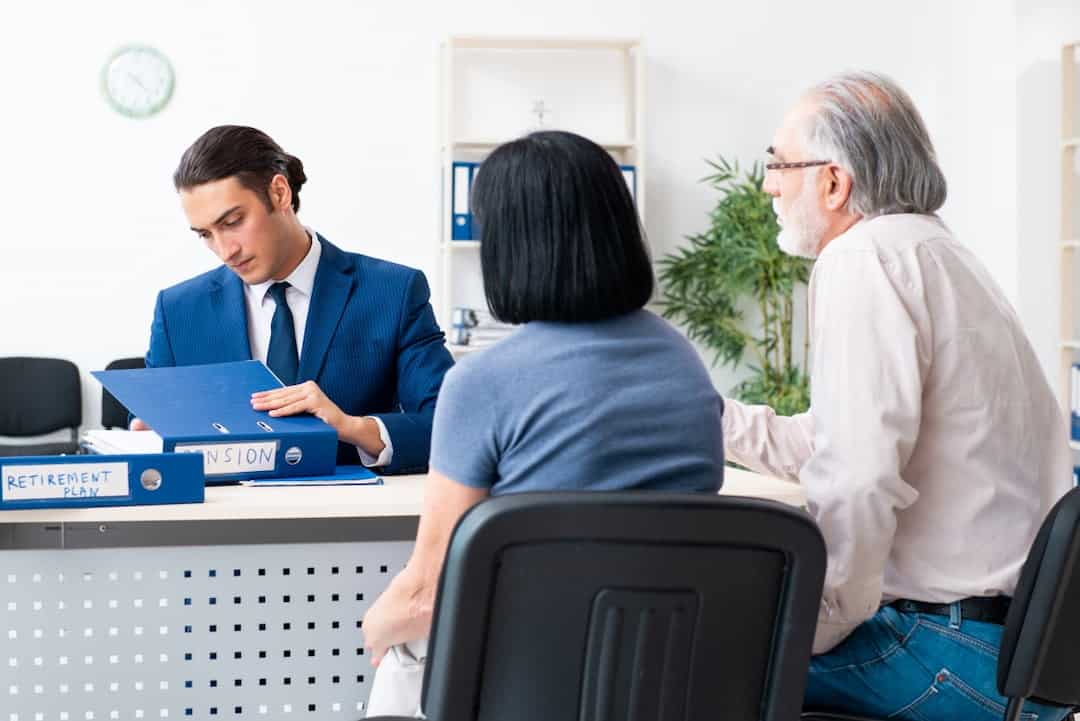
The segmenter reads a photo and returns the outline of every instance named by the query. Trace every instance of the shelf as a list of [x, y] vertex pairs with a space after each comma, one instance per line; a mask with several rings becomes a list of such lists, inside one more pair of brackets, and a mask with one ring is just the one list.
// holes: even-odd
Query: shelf
[[516, 36], [451, 36], [448, 42], [449, 47], [457, 49], [501, 50], [518, 49], [547, 50], [630, 50], [640, 45], [640, 40], [635, 38], [567, 37]]
[[[451, 150], [468, 151], [489, 151], [516, 138], [495, 139], [491, 138], [467, 138], [451, 141], [450, 146]], [[603, 141], [592, 139], [599, 145], [609, 151], [623, 151], [635, 148], [638, 144], [632, 140], [607, 140]]]
[[[639, 37], [607, 36], [482, 35], [465, 33], [448, 35], [440, 45], [440, 109], [438, 170], [442, 178], [440, 215], [437, 238], [439, 317], [444, 328], [450, 329], [452, 310], [457, 307], [482, 307], [479, 233], [473, 232], [475, 240], [455, 241], [450, 210], [456, 202], [453, 162], [483, 162], [498, 147], [527, 135], [535, 123], [543, 124], [537, 130], [572, 131], [585, 136], [605, 150], [619, 164], [632, 164], [635, 168], [636, 205], [640, 217], [644, 218], [647, 169], [645, 122], [645, 47]], [[592, 89], [597, 98], [559, 123], [559, 116], [543, 115], [530, 121], [512, 115], [484, 114], [484, 124], [474, 124], [468, 120], [505, 96], [519, 97], [520, 103], [544, 96], [568, 101]], [[454, 355], [477, 352], [475, 346], [449, 348]], [[566, 72], [549, 73], [554, 66]]]
[[1060, 357], [1058, 400], [1062, 407], [1069, 408], [1077, 389], [1072, 387], [1073, 365], [1076, 360], [1076, 352], [1080, 350], [1080, 340], [1076, 335], [1077, 297], [1073, 281], [1075, 249], [1080, 248], [1080, 238], [1075, 234], [1075, 163], [1080, 145], [1077, 122], [1080, 102], [1077, 92], [1078, 59], [1076, 50], [1080, 43], [1063, 45], [1061, 52], [1061, 126], [1062, 160], [1060, 170], [1060, 192], [1062, 235], [1059, 254], [1059, 269], [1061, 280], [1059, 287]]

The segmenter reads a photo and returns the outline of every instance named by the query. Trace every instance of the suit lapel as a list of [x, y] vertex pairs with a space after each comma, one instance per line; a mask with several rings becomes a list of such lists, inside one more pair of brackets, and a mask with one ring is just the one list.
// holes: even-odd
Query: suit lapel
[[345, 254], [319, 235], [318, 239], [322, 244], [322, 251], [316, 275], [306, 323], [299, 367], [298, 382], [317, 378], [322, 366], [332, 338], [344, 311], [355, 281], [351, 262]]
[[247, 323], [246, 301], [244, 297], [243, 284], [239, 277], [227, 269], [223, 269], [224, 275], [218, 277], [210, 291], [210, 300], [213, 316], [217, 320], [220, 334], [219, 342], [227, 360], [247, 360], [252, 358]]

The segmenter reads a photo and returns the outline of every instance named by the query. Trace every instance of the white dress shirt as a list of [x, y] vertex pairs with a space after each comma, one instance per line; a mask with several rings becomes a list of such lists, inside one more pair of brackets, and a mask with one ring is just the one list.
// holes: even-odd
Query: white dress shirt
[[1052, 504], [1072, 485], [1066, 422], [1013, 309], [984, 268], [935, 216], [890, 215], [862, 221], [827, 245], [817, 261], [808, 286], [812, 359], [810, 412], [789, 418], [777, 417], [770, 409], [727, 400], [723, 422], [727, 457], [757, 471], [803, 483], [811, 510], [826, 539], [828, 566], [814, 649], [817, 654], [833, 647], [884, 603], [900, 597], [944, 604], [970, 596], [1011, 595], [1037, 529]]
[[[283, 280], [291, 285], [286, 290], [285, 298], [292, 315], [297, 346], [298, 360], [302, 352], [306, 324], [321, 253], [321, 244], [316, 233], [309, 228], [305, 228], [312, 241], [308, 253], [291, 274]], [[272, 318], [276, 310], [276, 303], [268, 294], [270, 287], [278, 281], [271, 279], [259, 284], [244, 286], [246, 303], [249, 341], [252, 358], [266, 363], [271, 335]], [[378, 457], [372, 456], [357, 446], [361, 461], [367, 466], [382, 466], [390, 463], [393, 455], [393, 448], [387, 429], [380, 419], [373, 418], [378, 425], [380, 436], [385, 447]]]

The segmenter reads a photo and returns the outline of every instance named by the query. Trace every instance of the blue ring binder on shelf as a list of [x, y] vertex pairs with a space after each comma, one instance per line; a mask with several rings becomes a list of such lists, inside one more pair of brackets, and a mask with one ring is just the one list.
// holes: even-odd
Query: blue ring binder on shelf
[[1070, 436], [1072, 441], [1080, 441], [1080, 364], [1073, 364], [1070, 369]]
[[[451, 167], [451, 200], [452, 204], [451, 221], [451, 241], [479, 240], [480, 231], [475, 222], [471, 206], [472, 187], [481, 164], [480, 162], [454, 161]], [[619, 167], [636, 206], [637, 200], [637, 183], [636, 166], [623, 164]]]
[[479, 237], [478, 228], [474, 228], [471, 206], [471, 192], [476, 173], [481, 163], [477, 162], [455, 161], [452, 165], [452, 221], [451, 239], [455, 241], [466, 241]]
[[281, 382], [262, 362], [250, 360], [217, 364], [91, 372], [107, 390], [162, 437], [162, 451], [180, 453], [202, 453], [207, 483], [267, 478], [328, 476], [335, 473], [338, 435], [333, 428], [311, 414], [273, 418], [266, 412], [253, 410], [250, 400], [252, 393], [283, 387]]
[[166, 453], [158, 454], [0, 457], [0, 510], [198, 503], [204, 502], [204, 477], [202, 463], [197, 455]]

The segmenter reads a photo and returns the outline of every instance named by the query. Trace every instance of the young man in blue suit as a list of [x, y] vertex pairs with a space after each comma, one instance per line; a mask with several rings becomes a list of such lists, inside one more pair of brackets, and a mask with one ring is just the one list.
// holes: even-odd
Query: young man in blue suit
[[[442, 380], [452, 362], [429, 302], [430, 290], [421, 271], [341, 250], [297, 219], [300, 186], [306, 181], [301, 160], [284, 152], [270, 137], [255, 128], [221, 125], [206, 132], [184, 154], [173, 178], [191, 228], [222, 261], [222, 266], [158, 293], [146, 362], [148, 367], [190, 365], [253, 359], [264, 361], [287, 387], [253, 395], [252, 406], [276, 416], [310, 412], [337, 429], [339, 440], [338, 462], [378, 466], [385, 473], [422, 472], [427, 467], [433, 411]], [[131, 428], [146, 428], [137, 418]]]

